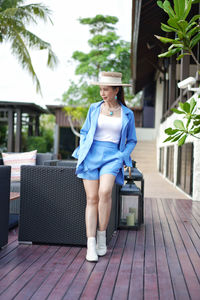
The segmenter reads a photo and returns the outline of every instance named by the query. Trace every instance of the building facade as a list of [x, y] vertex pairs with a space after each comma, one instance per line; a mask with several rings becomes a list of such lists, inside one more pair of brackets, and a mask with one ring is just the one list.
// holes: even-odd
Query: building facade
[[[173, 143], [162, 143], [168, 136], [164, 133], [165, 128], [174, 127], [173, 123], [175, 119], [180, 119], [180, 116], [172, 112], [170, 108], [176, 108], [179, 102], [189, 101], [194, 96], [199, 105], [200, 100], [197, 95], [187, 89], [181, 90], [177, 88], [177, 83], [191, 76], [196, 78], [196, 87], [199, 86], [200, 80], [198, 73], [196, 72], [197, 67], [191, 56], [185, 56], [178, 62], [175, 55], [169, 58], [158, 59], [158, 54], [165, 52], [169, 45], [165, 45], [155, 38], [155, 35], [165, 36], [160, 27], [161, 23], [166, 23], [167, 19], [167, 15], [160, 9], [155, 1], [151, 1], [143, 0], [144, 1], [132, 0], [132, 7], [132, 75], [135, 94], [141, 90], [147, 93], [146, 101], [143, 102], [144, 105], [143, 109], [145, 112], [145, 106], [152, 106], [154, 109], [148, 109], [146, 114], [142, 117], [154, 120], [154, 125], [152, 129], [147, 128], [149, 121], [145, 120], [141, 135], [138, 131], [138, 136], [140, 141], [144, 140], [147, 135], [151, 140], [155, 139], [157, 148], [157, 167], [160, 173], [175, 186], [183, 191], [195, 201], [200, 201], [200, 144], [199, 139], [192, 137], [188, 137], [184, 146], [178, 146], [177, 142]], [[195, 4], [190, 15], [200, 14], [200, 4]], [[198, 43], [194, 50], [196, 57], [200, 62], [200, 47]], [[148, 133], [151, 129], [151, 134]]]

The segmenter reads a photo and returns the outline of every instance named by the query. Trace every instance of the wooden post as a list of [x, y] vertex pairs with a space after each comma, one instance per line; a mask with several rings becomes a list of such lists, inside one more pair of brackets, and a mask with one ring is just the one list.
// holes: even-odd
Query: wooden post
[[176, 57], [174, 56], [173, 55], [170, 59], [169, 76], [169, 106], [170, 108], [173, 103], [174, 103], [175, 99], [175, 93], [176, 77]]
[[181, 81], [187, 78], [189, 75], [190, 60], [190, 56], [189, 55], [185, 55], [181, 60], [181, 72], [180, 77]]
[[131, 73], [132, 83], [134, 80], [134, 71], [133, 62], [134, 58], [133, 47], [133, 36], [134, 32], [135, 20], [135, 0], [132, 0], [132, 21], [131, 36], [131, 53], [130, 57], [131, 63]]
[[7, 148], [8, 152], [14, 152], [14, 113], [13, 109], [9, 109], [8, 112], [8, 137]]
[[[189, 76], [190, 61], [190, 57], [189, 55], [185, 55], [181, 60], [181, 68], [180, 79], [181, 81], [185, 79]], [[182, 102], [183, 100], [183, 89], [180, 89], [180, 98]]]
[[39, 115], [36, 115], [35, 118], [35, 136], [39, 136]]
[[28, 136], [33, 136], [33, 116], [29, 116], [28, 132]]
[[21, 109], [17, 109], [16, 111], [17, 115], [16, 126], [16, 130], [15, 145], [15, 152], [20, 152], [21, 150], [21, 135], [22, 119], [21, 121], [22, 117]]

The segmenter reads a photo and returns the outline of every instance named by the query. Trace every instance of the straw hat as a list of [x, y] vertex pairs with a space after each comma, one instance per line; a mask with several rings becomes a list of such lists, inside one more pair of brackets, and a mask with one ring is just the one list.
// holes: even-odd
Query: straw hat
[[111, 86], [133, 86], [130, 84], [126, 84], [122, 83], [122, 73], [118, 72], [101, 72], [100, 78], [99, 82], [91, 82], [92, 85], [96, 85]]

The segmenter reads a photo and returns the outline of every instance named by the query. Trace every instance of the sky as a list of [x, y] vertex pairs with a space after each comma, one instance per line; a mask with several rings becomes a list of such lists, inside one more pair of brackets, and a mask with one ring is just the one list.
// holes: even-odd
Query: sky
[[46, 66], [47, 56], [47, 52], [35, 50], [30, 52], [34, 68], [40, 81], [42, 92], [42, 96], [36, 93], [36, 87], [27, 71], [22, 69], [15, 56], [11, 54], [10, 44], [6, 43], [0, 44], [0, 100], [15, 101], [28, 101], [38, 103], [42, 105], [57, 103], [56, 99], [61, 99], [63, 94], [68, 88], [70, 84], [70, 80], [77, 80], [77, 76], [74, 75], [75, 68], [75, 64], [71, 59], [73, 52], [77, 50], [88, 52], [90, 49], [87, 42], [90, 37], [88, 25], [81, 25], [78, 20], [79, 17], [93, 17], [98, 14], [117, 16], [119, 20], [116, 26], [118, 34], [122, 40], [131, 41], [131, 10], [132, 0], [75, 0], [71, 1], [63, 0], [27, 0], [24, 4], [33, 3], [43, 3], [52, 11], [51, 18], [54, 24], [48, 23], [40, 23], [29, 28], [32, 32], [51, 44], [53, 50], [58, 58], [59, 62], [56, 68], [52, 70]]

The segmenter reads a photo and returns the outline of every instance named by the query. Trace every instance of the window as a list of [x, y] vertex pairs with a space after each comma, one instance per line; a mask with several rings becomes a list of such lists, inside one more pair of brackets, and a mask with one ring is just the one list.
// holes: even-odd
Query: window
[[159, 173], [160, 171], [163, 175], [164, 171], [164, 147], [162, 147], [160, 148], [160, 152], [159, 167]]
[[167, 166], [166, 175], [169, 180], [173, 182], [174, 180], [174, 146], [168, 146], [167, 149]]
[[187, 194], [192, 195], [193, 179], [193, 143], [188, 143], [178, 148], [178, 168], [177, 184], [181, 189], [187, 193]]

